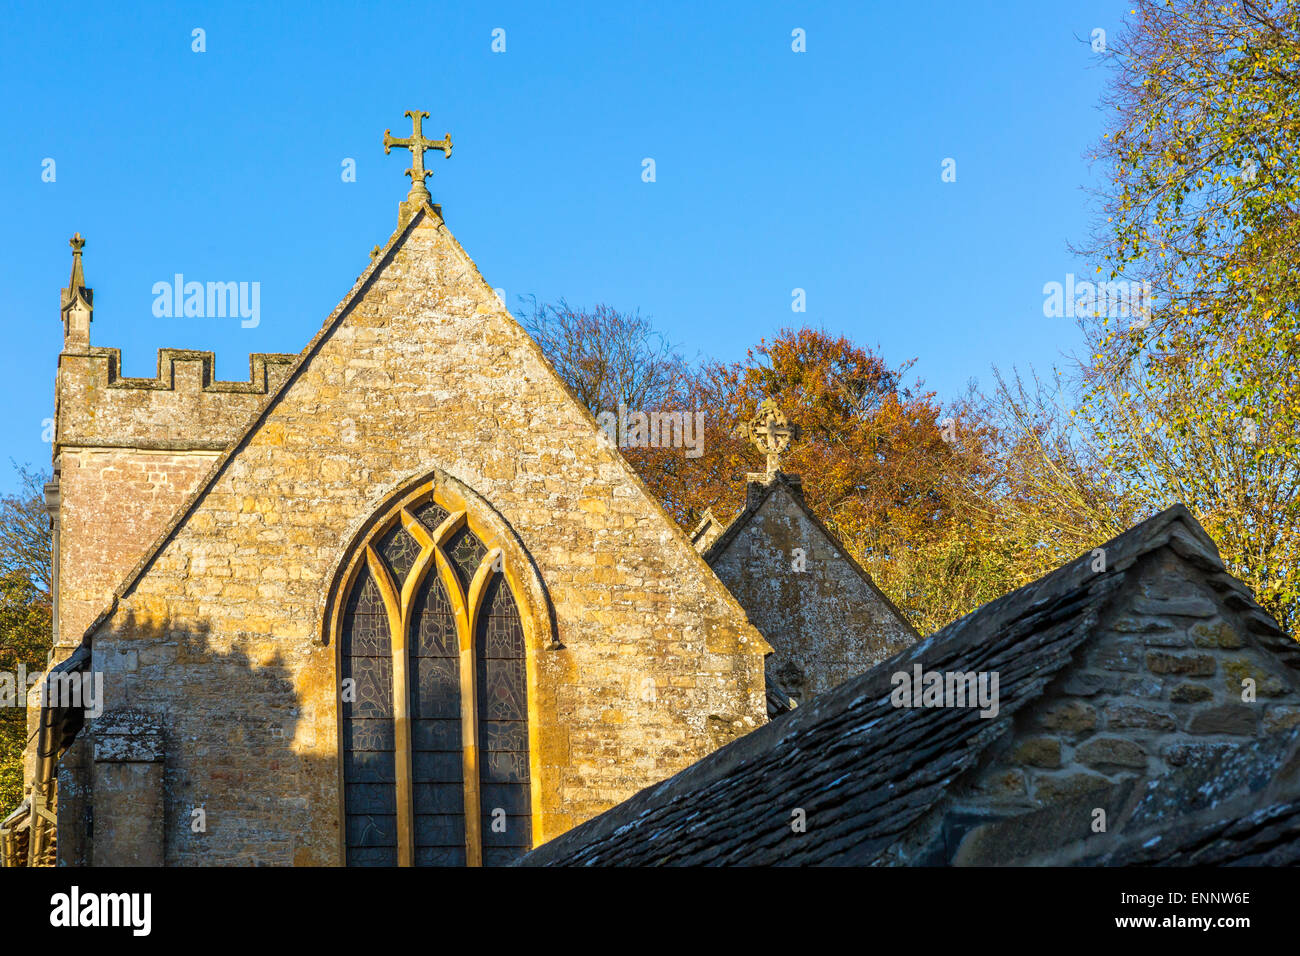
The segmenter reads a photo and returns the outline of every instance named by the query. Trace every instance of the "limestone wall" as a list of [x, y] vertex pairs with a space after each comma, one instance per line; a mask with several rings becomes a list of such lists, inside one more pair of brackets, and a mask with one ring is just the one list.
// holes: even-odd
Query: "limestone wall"
[[[781, 687], [801, 703], [863, 673], [913, 642], [918, 636], [812, 518], [781, 478], [732, 538], [720, 540], [708, 557], [712, 566], [775, 650], [767, 667]], [[751, 494], [762, 494], [761, 488], [751, 486]]]
[[213, 381], [213, 353], [171, 349], [159, 350], [157, 377], [150, 379], [121, 377], [119, 350], [95, 347], [67, 350], [61, 355], [57, 380], [55, 449], [61, 491], [59, 568], [60, 630], [56, 640], [56, 659], [66, 655], [110, 599], [114, 589], [142, 557], [223, 450], [249, 421], [283, 377], [293, 356], [252, 355], [249, 382]]
[[[1083, 646], [1080, 658], [1048, 690], [1041, 701], [1016, 718], [1015, 731], [971, 785], [953, 796], [957, 814], [1008, 819], [977, 828], [964, 838], [957, 862], [990, 863], [1040, 853], [1065, 862], [1093, 838], [1125, 828], [1139, 829], [1212, 805], [1242, 786], [1264, 787], [1268, 780], [1249, 781], [1232, 771], [1234, 756], [1254, 749], [1253, 740], [1300, 727], [1300, 676], [1254, 642], [1235, 612], [1167, 550], [1153, 556], [1096, 627], [1096, 637]], [[1105, 810], [1105, 831], [1094, 830], [1097, 809]], [[1254, 700], [1242, 700], [1247, 678], [1254, 681]]]
[[178, 453], [131, 449], [73, 449], [63, 451], [60, 480], [63, 499], [60, 514], [60, 630], [56, 652], [60, 657], [79, 643], [86, 629], [108, 603], [114, 591], [218, 458], [215, 452]]
[[[394, 239], [306, 353], [307, 359], [95, 636], [93, 668], [107, 673], [108, 709], [128, 708], [160, 715], [166, 751], [166, 862], [330, 864], [340, 862], [336, 647], [318, 643], [330, 583], [351, 539], [383, 502], [418, 475], [440, 468], [487, 501], [520, 539], [548, 592], [557, 643], [532, 648], [536, 683], [530, 689], [538, 732], [535, 840], [545, 840], [692, 763], [723, 739], [764, 722], [763, 641], [734, 600], [556, 377], [434, 213], [426, 208], [401, 242]], [[187, 823], [198, 806], [205, 810], [208, 832], [195, 835]]]

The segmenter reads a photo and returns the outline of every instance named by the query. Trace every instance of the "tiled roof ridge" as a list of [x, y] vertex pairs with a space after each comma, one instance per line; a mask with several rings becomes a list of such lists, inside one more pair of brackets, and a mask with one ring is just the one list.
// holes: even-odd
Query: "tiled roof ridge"
[[[1042, 578], [981, 607], [872, 669], [730, 744], [677, 774], [536, 850], [524, 860], [529, 863], [615, 862], [620, 850], [636, 854], [638, 863], [663, 847], [663, 862], [743, 862], [744, 847], [733, 847], [732, 860], [713, 859], [727, 847], [720, 838], [708, 844], [680, 840], [674, 827], [690, 807], [714, 808], [737, 800], [735, 778], [759, 773], [779, 779], [782, 764], [798, 763], [807, 794], [820, 784], [815, 775], [839, 775], [825, 785], [841, 783], [845, 767], [830, 755], [851, 748], [858, 756], [858, 776], [838, 799], [855, 802], [856, 826], [869, 834], [853, 846], [860, 856], [881, 853], [900, 832], [927, 812], [957, 777], [974, 765], [987, 744], [1004, 733], [1013, 714], [1037, 698], [1094, 630], [1095, 622], [1137, 563], [1165, 546], [1205, 573], [1208, 581], [1246, 613], [1257, 636], [1281, 630], [1250, 598], [1249, 591], [1225, 573], [1215, 544], [1181, 503], [1160, 512]], [[922, 662], [927, 669], [994, 670], [1002, 674], [1000, 713], [985, 721], [970, 709], [922, 709], [903, 711], [869, 703], [887, 704], [894, 673]], [[835, 832], [823, 832], [787, 862], [815, 852], [822, 859], [839, 851]], [[616, 838], [632, 830], [643, 830], [635, 848]], [[759, 846], [764, 837], [754, 833], [747, 846]], [[1094, 570], [1101, 554], [1105, 570]]]

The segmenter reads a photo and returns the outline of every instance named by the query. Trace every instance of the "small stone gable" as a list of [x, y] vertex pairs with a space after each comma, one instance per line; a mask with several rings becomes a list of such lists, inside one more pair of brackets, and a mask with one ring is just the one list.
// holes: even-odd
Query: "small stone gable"
[[[799, 477], [777, 473], [750, 476], [745, 506], [735, 520], [703, 550], [704, 557], [774, 649], [767, 662], [768, 681], [799, 705], [866, 671], [920, 638], [916, 631], [835, 536], [806, 505]], [[701, 541], [710, 529], [696, 530]]]
[[[1213, 543], [1183, 506], [1175, 506], [1030, 585], [989, 603], [883, 663], [523, 858], [524, 864], [951, 864], [1295, 861], [1286, 836], [1300, 831], [1300, 648], [1225, 570]], [[918, 670], [923, 674], [998, 677], [995, 707], [983, 709], [951, 696], [930, 701], [944, 706], [902, 706], [901, 689]]]
[[[408, 200], [396, 231], [248, 426], [219, 458], [87, 632], [95, 670], [106, 674], [106, 710], [155, 719], [165, 752], [161, 783], [166, 827], [161, 863], [336, 864], [341, 854], [337, 651], [324, 623], [349, 549], [380, 508], [415, 486], [451, 489], [493, 530], [513, 563], [505, 572], [536, 583], [538, 631], [529, 653], [530, 732], [535, 732], [532, 833], [545, 841], [694, 762], [725, 740], [763, 724], [766, 711], [762, 662], [771, 647], [615, 449], [600, 441], [597, 425], [509, 314], [446, 227], [437, 206]], [[209, 830], [195, 835], [187, 824], [201, 800]], [[61, 785], [85, 794], [89, 784], [61, 776]]]
[[1099, 851], [1100, 836], [1155, 830], [1243, 795], [1259, 795], [1286, 760], [1287, 746], [1258, 743], [1300, 726], [1300, 681], [1292, 648], [1280, 645], [1281, 655], [1257, 643], [1233, 609], [1243, 595], [1171, 547], [1147, 555], [1127, 574], [1124, 586], [1098, 618], [1090, 639], [1075, 652], [1068, 667], [1051, 681], [1039, 699], [1016, 715], [1013, 731], [985, 752], [983, 769], [945, 798], [943, 842], [957, 864], [1007, 863], [1044, 855], [1056, 863]]

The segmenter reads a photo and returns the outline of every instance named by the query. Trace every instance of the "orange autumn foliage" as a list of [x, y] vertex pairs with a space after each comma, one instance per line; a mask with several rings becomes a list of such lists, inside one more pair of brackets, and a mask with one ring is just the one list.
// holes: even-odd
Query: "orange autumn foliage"
[[705, 410], [706, 433], [701, 457], [689, 459], [680, 448], [624, 448], [624, 453], [681, 526], [690, 530], [708, 507], [723, 522], [731, 520], [744, 503], [746, 473], [764, 471], [764, 458], [738, 431], [764, 398], [771, 396], [802, 433], [782, 461], [782, 471], [802, 476], [805, 500], [923, 631], [966, 609], [936, 596], [929, 587], [917, 588], [898, 577], [927, 550], [961, 529], [972, 515], [964, 503], [982, 479], [983, 459], [980, 429], [949, 414], [920, 382], [904, 383], [912, 362], [894, 368], [867, 348], [817, 329], [788, 329], [750, 349], [743, 362], [708, 364], [683, 386], [680, 399], [684, 408]]

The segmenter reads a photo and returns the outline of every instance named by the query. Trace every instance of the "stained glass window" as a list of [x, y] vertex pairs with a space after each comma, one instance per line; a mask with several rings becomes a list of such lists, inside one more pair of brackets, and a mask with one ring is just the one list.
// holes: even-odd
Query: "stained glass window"
[[412, 509], [414, 516], [431, 532], [436, 531], [450, 514], [435, 502], [430, 500]]
[[446, 550], [453, 566], [456, 570], [463, 589], [467, 591], [485, 553], [485, 549], [468, 527], [463, 527], [451, 535], [447, 543]]
[[413, 607], [411, 640], [409, 645], [410, 699], [415, 865], [466, 865], [460, 683], [459, 678], [459, 647], [453, 610], [437, 574], [428, 574]]
[[[468, 606], [460, 609], [472, 647], [470, 671], [463, 674], [455, 601], [462, 601], [489, 550], [461, 519], [437, 544], [461, 583], [461, 593], [451, 597], [432, 561], [424, 561], [425, 575], [407, 605], [389, 609], [364, 560], [348, 596], [340, 633], [341, 675], [355, 681], [354, 698], [342, 703], [346, 849], [348, 865], [394, 865], [404, 858], [419, 866], [454, 866], [479, 861], [488, 866], [507, 863], [526, 852], [532, 844], [525, 643], [520, 613], [498, 566], [490, 575], [477, 613], [471, 621]], [[423, 545], [398, 520], [373, 542], [374, 551], [391, 573], [396, 596], [414, 571]], [[409, 691], [404, 709], [393, 706], [394, 644], [389, 622], [393, 615], [407, 623], [406, 653], [398, 658]], [[450, 513], [430, 500], [408, 511], [433, 537]], [[465, 780], [464, 728], [479, 742], [478, 779]], [[396, 716], [404, 712], [410, 729], [409, 756], [397, 753]], [[482, 817], [477, 839], [466, 825], [466, 813], [471, 806]], [[398, 792], [410, 786], [410, 811], [399, 810]], [[476, 708], [467, 708], [469, 679], [473, 679]]]
[[395, 582], [399, 584], [404, 581], [410, 572], [420, 551], [420, 546], [398, 520], [390, 530], [379, 539], [376, 549], [389, 568]]
[[481, 800], [484, 865], [504, 865], [524, 854], [532, 846], [530, 804], [527, 691], [524, 636], [516, 605], [500, 574], [489, 583], [477, 627], [476, 648], [479, 747], [481, 756]]
[[397, 865], [397, 846], [394, 725], [392, 707], [392, 662], [388, 623], [380, 593], [368, 570], [363, 567], [352, 589], [344, 620], [340, 647], [344, 692], [341, 696], [345, 790], [345, 825], [348, 862], [353, 865]]

